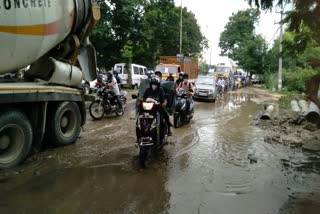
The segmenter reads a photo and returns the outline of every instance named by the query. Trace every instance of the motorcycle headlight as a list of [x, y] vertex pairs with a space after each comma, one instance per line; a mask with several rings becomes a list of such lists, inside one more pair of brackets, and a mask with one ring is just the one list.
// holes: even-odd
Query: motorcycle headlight
[[147, 111], [149, 111], [153, 108], [154, 104], [155, 103], [151, 103], [143, 102], [143, 109]]

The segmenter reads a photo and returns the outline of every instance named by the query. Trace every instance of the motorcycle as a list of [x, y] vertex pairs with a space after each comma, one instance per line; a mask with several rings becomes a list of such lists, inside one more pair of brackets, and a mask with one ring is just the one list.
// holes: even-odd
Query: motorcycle
[[168, 128], [164, 120], [160, 114], [159, 108], [161, 108], [160, 103], [155, 100], [149, 97], [145, 102], [142, 102], [138, 115], [136, 123], [136, 127], [137, 141], [139, 148], [139, 161], [141, 166], [145, 168], [145, 163], [148, 155], [150, 152], [160, 148], [167, 143], [168, 133]]
[[89, 112], [91, 116], [94, 120], [98, 120], [102, 118], [105, 114], [109, 115], [114, 113], [118, 116], [122, 116], [124, 113], [126, 106], [127, 98], [126, 100], [127, 92], [123, 91], [122, 91], [120, 95], [120, 99], [122, 103], [123, 108], [121, 109], [120, 109], [116, 98], [114, 92], [102, 86], [100, 86], [97, 90], [97, 95], [98, 99], [97, 99], [90, 104], [89, 108]]
[[182, 124], [183, 123], [190, 122], [190, 121], [193, 117], [194, 112], [193, 105], [194, 104], [190, 103], [191, 111], [190, 111], [186, 108], [186, 104], [188, 96], [187, 92], [184, 89], [180, 88], [177, 93], [176, 106], [174, 116], [174, 126], [175, 128], [179, 128]]

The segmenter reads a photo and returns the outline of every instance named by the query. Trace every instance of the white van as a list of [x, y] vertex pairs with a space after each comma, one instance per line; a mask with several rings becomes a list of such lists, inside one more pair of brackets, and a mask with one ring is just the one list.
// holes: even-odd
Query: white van
[[[145, 66], [136, 64], [131, 64], [129, 67], [130, 73], [131, 71], [132, 82], [132, 86], [136, 88], [138, 88], [140, 85], [141, 79], [147, 79], [147, 69]], [[114, 65], [114, 70], [116, 70], [119, 72], [119, 76], [121, 77], [123, 86], [128, 84], [128, 73], [125, 67], [125, 63], [118, 63]]]

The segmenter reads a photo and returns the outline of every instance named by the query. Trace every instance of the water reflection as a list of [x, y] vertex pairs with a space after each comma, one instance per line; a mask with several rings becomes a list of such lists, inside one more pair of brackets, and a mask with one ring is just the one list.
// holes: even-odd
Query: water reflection
[[[259, 106], [250, 101], [251, 97], [243, 94], [232, 94], [228, 96], [224, 96], [222, 100], [215, 103], [215, 108], [208, 108], [213, 104], [198, 105], [196, 109], [196, 117], [192, 125], [192, 129], [197, 131], [199, 138], [199, 143], [186, 150], [189, 155], [187, 164], [181, 172], [176, 166], [181, 167], [181, 156], [176, 156], [169, 176], [168, 189], [171, 194], [170, 203], [170, 213], [246, 213], [277, 213], [283, 204], [288, 198], [288, 187], [295, 188], [300, 185], [300, 188], [308, 189], [305, 184], [297, 183], [286, 175], [280, 162], [280, 157], [295, 153], [290, 148], [281, 146], [265, 144], [263, 137], [263, 131], [251, 125], [253, 115], [258, 111], [262, 110], [264, 106]], [[249, 157], [256, 158], [256, 163], [250, 161]], [[312, 186], [320, 186], [311, 180]], [[201, 114], [205, 108], [206, 115]]]
[[[115, 163], [109, 162], [111, 158], [109, 157], [96, 163], [92, 163], [86, 167], [61, 169], [36, 176], [7, 191], [1, 190], [0, 195], [1, 200], [0, 205], [0, 213], [159, 213], [168, 209], [168, 203], [170, 195], [166, 190], [167, 172], [166, 167], [162, 165], [153, 164], [151, 170], [141, 171], [138, 170], [135, 163], [131, 164], [120, 162]], [[131, 155], [126, 157], [129, 162], [133, 154], [126, 151], [119, 151], [119, 153]], [[122, 157], [121, 161], [127, 160]]]

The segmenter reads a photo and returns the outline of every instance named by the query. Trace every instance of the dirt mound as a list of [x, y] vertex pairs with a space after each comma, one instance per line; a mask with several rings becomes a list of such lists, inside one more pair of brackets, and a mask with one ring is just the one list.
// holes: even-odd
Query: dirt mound
[[272, 144], [275, 143], [279, 144], [288, 145], [292, 147], [302, 147], [312, 142], [312, 144], [317, 144], [314, 142], [319, 142], [320, 146], [320, 131], [315, 124], [310, 123], [303, 117], [299, 114], [291, 111], [285, 110], [280, 110], [279, 116], [274, 118], [270, 120], [260, 120], [260, 115], [256, 118], [255, 123], [260, 128], [265, 131], [265, 139], [264, 137], [265, 142]]

